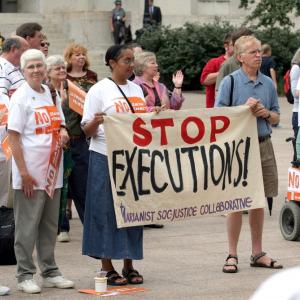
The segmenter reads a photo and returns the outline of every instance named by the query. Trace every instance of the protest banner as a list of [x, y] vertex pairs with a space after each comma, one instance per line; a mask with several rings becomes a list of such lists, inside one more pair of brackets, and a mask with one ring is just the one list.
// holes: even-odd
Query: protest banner
[[289, 200], [300, 201], [300, 169], [291, 167], [291, 168], [288, 169], [288, 179], [287, 198]]
[[83, 115], [83, 111], [84, 103], [86, 95], [85, 91], [84, 91], [69, 80], [67, 80], [68, 82], [68, 87], [69, 103], [69, 108], [76, 112], [82, 116]]
[[52, 200], [54, 193], [56, 184], [59, 171], [60, 164], [61, 162], [63, 149], [62, 148], [59, 144], [59, 132], [55, 130], [52, 134], [52, 142], [50, 156], [47, 170], [46, 175], [46, 181], [45, 190], [48, 195]]
[[264, 207], [265, 201], [257, 131], [256, 118], [252, 115], [248, 106], [239, 107], [175, 111], [169, 110], [158, 113], [138, 114], [116, 114], [105, 117], [104, 127], [108, 149], [108, 158], [117, 224], [118, 228], [171, 221], [182, 220], [206, 215], [221, 214]]
[[4, 104], [0, 104], [0, 126], [4, 126], [7, 125], [8, 115], [8, 110], [6, 105]]
[[2, 149], [4, 154], [7, 161], [12, 157], [12, 151], [10, 147], [9, 142], [8, 135], [6, 135], [6, 136], [3, 140], [1, 144]]

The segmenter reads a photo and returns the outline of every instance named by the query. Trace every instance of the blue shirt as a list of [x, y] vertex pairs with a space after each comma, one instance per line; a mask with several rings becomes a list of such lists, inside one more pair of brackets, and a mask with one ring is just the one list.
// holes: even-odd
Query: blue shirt
[[[250, 80], [242, 68], [241, 68], [231, 74], [234, 79], [234, 84], [232, 100], [232, 106], [236, 106], [245, 104], [248, 98], [252, 97], [261, 101], [262, 104], [269, 110], [277, 113], [281, 112], [279, 110], [278, 98], [277, 93], [272, 80], [268, 77], [264, 75], [259, 71], [257, 76], [256, 81]], [[231, 80], [229, 74], [221, 82], [215, 104], [215, 107], [225, 107], [230, 105], [230, 100]], [[272, 131], [269, 122], [263, 118], [259, 117], [257, 118], [258, 134], [259, 137], [270, 135]]]

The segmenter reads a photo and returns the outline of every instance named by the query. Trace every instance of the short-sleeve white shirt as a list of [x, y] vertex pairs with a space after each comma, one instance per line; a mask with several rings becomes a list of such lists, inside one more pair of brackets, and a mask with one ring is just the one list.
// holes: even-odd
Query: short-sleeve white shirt
[[[54, 124], [57, 126], [58, 122], [64, 123], [64, 118], [61, 106], [61, 102], [59, 96], [55, 107], [48, 87], [44, 85], [44, 93], [35, 92], [26, 81], [13, 95], [10, 101], [8, 120], [8, 130], [17, 131], [20, 135], [20, 141], [26, 166], [30, 175], [37, 181], [38, 185], [33, 188], [44, 191], [46, 183], [46, 174], [49, 162], [52, 142], [52, 135]], [[17, 166], [13, 158], [12, 166], [13, 189], [22, 189], [22, 180]], [[55, 188], [62, 188], [63, 178], [63, 163], [61, 159], [59, 171]]]
[[[87, 123], [93, 119], [95, 113], [104, 112], [108, 115], [116, 113], [131, 113], [130, 107], [115, 83], [107, 78], [105, 78], [94, 85], [87, 94], [84, 106], [83, 118], [81, 124]], [[119, 85], [122, 90], [132, 105], [136, 113], [142, 113], [146, 112], [146, 104], [143, 93], [140, 87], [134, 83], [127, 80], [126, 85]], [[102, 124], [98, 127], [97, 134], [91, 139], [90, 150], [106, 155], [107, 153], [107, 148], [105, 140], [104, 128]]]

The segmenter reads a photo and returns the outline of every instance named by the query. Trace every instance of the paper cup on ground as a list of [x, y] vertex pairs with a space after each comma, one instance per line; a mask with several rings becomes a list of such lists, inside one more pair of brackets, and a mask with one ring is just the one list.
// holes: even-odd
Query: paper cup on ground
[[96, 277], [94, 278], [95, 280], [95, 291], [98, 292], [106, 292], [107, 290], [107, 277]]

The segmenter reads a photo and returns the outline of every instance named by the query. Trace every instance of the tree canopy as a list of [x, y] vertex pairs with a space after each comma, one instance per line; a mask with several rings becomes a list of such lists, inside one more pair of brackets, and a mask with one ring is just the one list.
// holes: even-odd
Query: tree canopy
[[247, 9], [251, 7], [256, 6], [255, 7], [251, 14], [247, 18], [245, 24], [253, 23], [257, 28], [262, 27], [272, 28], [279, 27], [292, 27], [294, 24], [290, 18], [291, 15], [298, 16], [300, 15], [300, 0], [259, 0], [258, 2], [254, 0], [240, 0], [240, 8], [244, 8]]

